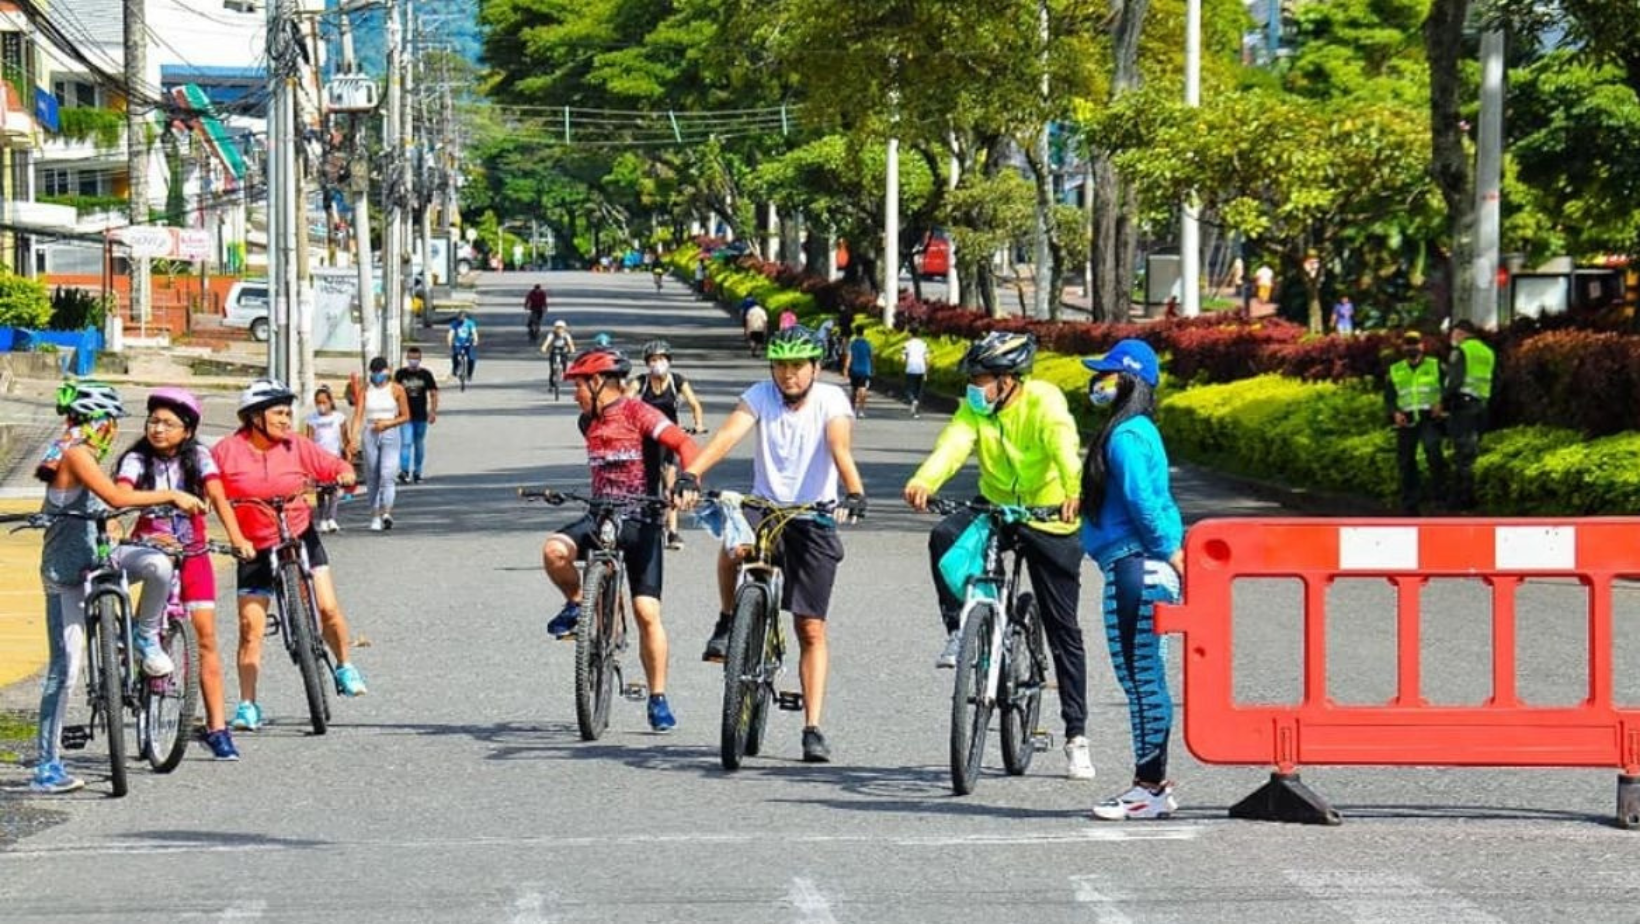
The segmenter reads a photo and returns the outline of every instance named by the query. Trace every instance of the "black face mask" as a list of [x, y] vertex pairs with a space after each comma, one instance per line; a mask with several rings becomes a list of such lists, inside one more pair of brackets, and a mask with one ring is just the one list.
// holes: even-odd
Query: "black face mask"
[[1415, 362], [1420, 359], [1421, 359], [1423, 354], [1421, 350], [1408, 350], [1404, 351], [1405, 358], [1410, 362]]

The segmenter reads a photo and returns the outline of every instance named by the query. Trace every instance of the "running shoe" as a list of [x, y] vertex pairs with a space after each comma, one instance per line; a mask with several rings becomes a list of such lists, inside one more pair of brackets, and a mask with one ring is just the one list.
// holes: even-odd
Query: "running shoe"
[[1069, 739], [1064, 746], [1067, 763], [1066, 777], [1073, 780], [1093, 780], [1097, 774], [1091, 759], [1089, 744], [1085, 736], [1078, 735]]
[[956, 667], [961, 645], [961, 630], [952, 630], [936, 662], [936, 669], [952, 669]]
[[350, 697], [364, 696], [368, 691], [361, 675], [357, 668], [350, 663], [344, 663], [336, 668], [334, 675], [337, 690], [339, 694]]
[[257, 731], [264, 725], [264, 719], [262, 711], [256, 703], [248, 701], [241, 701], [238, 706], [231, 722], [231, 729], [245, 731]]
[[726, 658], [730, 632], [732, 625], [732, 616], [728, 614], [719, 614], [711, 636], [702, 655], [703, 662], [723, 662]]
[[135, 644], [136, 652], [141, 662], [143, 673], [153, 677], [161, 677], [170, 675], [176, 668], [164, 649], [157, 634], [150, 634], [140, 631], [136, 635]]
[[64, 794], [83, 788], [85, 782], [68, 774], [60, 762], [52, 761], [38, 765], [28, 787], [31, 791], [40, 794]]
[[829, 745], [820, 729], [816, 726], [808, 726], [803, 729], [802, 738], [803, 760], [809, 763], [828, 763], [831, 757]]
[[229, 728], [225, 728], [206, 733], [204, 740], [216, 761], [236, 761], [240, 759], [240, 754], [235, 745]]
[[1093, 818], [1101, 820], [1131, 820], [1164, 819], [1171, 817], [1179, 806], [1173, 795], [1173, 783], [1165, 782], [1156, 790], [1136, 783], [1130, 790], [1096, 804], [1092, 810]]
[[677, 531], [668, 531], [666, 541], [666, 547], [670, 550], [681, 550], [684, 546], [683, 540]]
[[677, 723], [664, 694], [654, 694], [649, 697], [647, 707], [647, 715], [650, 726], [653, 731], [659, 733], [667, 733], [674, 729]]
[[384, 529], [383, 518], [379, 516], [374, 516], [370, 523], [369, 529], [372, 531], [381, 531]]
[[547, 627], [548, 632], [556, 639], [564, 639], [573, 638], [581, 612], [580, 603], [571, 601], [566, 603], [560, 611], [549, 623]]

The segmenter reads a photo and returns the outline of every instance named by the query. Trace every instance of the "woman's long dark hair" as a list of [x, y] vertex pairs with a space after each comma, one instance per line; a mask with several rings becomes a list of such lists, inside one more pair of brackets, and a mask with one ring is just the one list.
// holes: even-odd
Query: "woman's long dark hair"
[[1154, 390], [1148, 383], [1128, 373], [1119, 373], [1118, 378], [1117, 398], [1109, 419], [1096, 439], [1090, 445], [1084, 462], [1082, 479], [1082, 510], [1084, 515], [1097, 524], [1106, 492], [1106, 483], [1108, 474], [1107, 447], [1111, 434], [1118, 425], [1139, 415], [1154, 418], [1156, 407]]
[[[199, 452], [201, 448], [197, 438], [197, 430], [190, 429], [187, 436], [177, 447], [176, 456], [180, 461], [182, 476], [182, 484], [171, 487], [198, 496], [203, 496], [204, 488], [199, 465]], [[139, 490], [155, 490], [155, 461], [162, 458], [144, 433], [119, 458], [115, 471], [122, 465], [127, 457], [135, 455], [143, 461], [143, 471], [135, 487]]]

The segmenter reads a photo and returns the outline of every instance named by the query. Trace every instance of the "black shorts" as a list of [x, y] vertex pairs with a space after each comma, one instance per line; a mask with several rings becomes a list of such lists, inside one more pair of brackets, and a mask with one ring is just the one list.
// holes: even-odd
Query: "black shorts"
[[868, 375], [861, 375], [850, 373], [849, 378], [851, 388], [855, 390], [864, 390], [869, 389], [871, 377]]
[[[826, 618], [839, 564], [845, 555], [836, 527], [829, 521], [821, 521], [811, 518], [801, 518], [788, 523], [781, 535], [780, 546], [776, 554], [784, 579], [781, 607], [797, 615], [822, 619]], [[762, 518], [760, 511], [746, 510], [747, 521], [755, 528]]]
[[[273, 563], [273, 548], [260, 550], [252, 560], [240, 562], [237, 566], [237, 593], [242, 596], [272, 597], [276, 580]], [[320, 540], [315, 527], [311, 522], [308, 527], [298, 538], [305, 548], [310, 569], [316, 571], [329, 565], [328, 556]]]
[[[632, 596], [661, 599], [663, 582], [664, 540], [664, 524], [629, 518], [624, 521], [622, 531], [617, 544], [623, 555]], [[589, 513], [557, 531], [575, 542], [579, 559], [583, 560], [595, 546], [596, 521]]]

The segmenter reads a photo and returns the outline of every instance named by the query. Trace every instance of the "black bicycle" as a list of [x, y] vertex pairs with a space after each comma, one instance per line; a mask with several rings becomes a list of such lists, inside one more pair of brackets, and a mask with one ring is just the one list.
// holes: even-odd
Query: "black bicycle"
[[526, 309], [527, 313], [527, 320], [526, 325], [529, 338], [532, 345], [539, 342], [541, 326], [544, 314], [544, 310]]
[[1041, 615], [1033, 594], [1020, 590], [1025, 563], [1018, 550], [1016, 532], [1025, 522], [1059, 521], [1059, 507], [1024, 507], [930, 497], [927, 509], [945, 516], [965, 507], [993, 521], [982, 555], [982, 571], [968, 578], [961, 615], [961, 637], [952, 702], [950, 737], [950, 763], [954, 793], [969, 795], [977, 786], [991, 717], [1000, 708], [1003, 763], [1009, 776], [1026, 773], [1036, 752], [1050, 747], [1050, 735], [1038, 727], [1042, 694], [1047, 682], [1049, 664]]
[[549, 377], [548, 382], [554, 401], [559, 401], [562, 381], [568, 358], [568, 350], [554, 349], [549, 352]]
[[760, 753], [771, 700], [785, 711], [802, 711], [804, 705], [801, 691], [776, 691], [776, 682], [783, 669], [786, 641], [780, 616], [784, 577], [778, 558], [781, 538], [787, 526], [799, 519], [831, 517], [836, 505], [830, 502], [786, 505], [756, 496], [742, 496], [729, 492], [708, 492], [703, 496], [716, 503], [738, 503], [741, 508], [760, 514], [752, 542], [741, 557], [725, 660], [720, 755], [725, 770], [738, 770], [745, 757]]
[[453, 360], [454, 368], [454, 376], [458, 382], [460, 391], [464, 392], [471, 377], [471, 346], [458, 346], [454, 350]]
[[582, 615], [575, 632], [575, 696], [577, 723], [582, 740], [597, 740], [607, 728], [610, 709], [617, 687], [625, 699], [642, 703], [648, 696], [644, 683], [624, 684], [620, 659], [627, 648], [627, 636], [632, 608], [624, 558], [618, 544], [625, 521], [631, 517], [654, 518], [671, 506], [671, 499], [641, 495], [616, 495], [597, 497], [546, 489], [519, 488], [519, 496], [527, 500], [540, 500], [555, 506], [571, 501], [586, 505], [595, 522], [594, 544], [582, 566]]
[[[312, 729], [315, 735], [325, 735], [331, 718], [328, 677], [334, 683], [334, 664], [323, 638], [312, 569], [305, 544], [289, 527], [286, 511], [289, 506], [304, 501], [304, 495], [300, 493], [263, 499], [247, 498], [232, 500], [233, 506], [259, 506], [273, 513], [280, 537], [271, 550], [274, 574], [274, 608], [268, 615], [266, 634], [281, 636], [288, 654], [299, 670]], [[315, 490], [335, 490], [341, 486], [333, 483], [312, 485]]]

